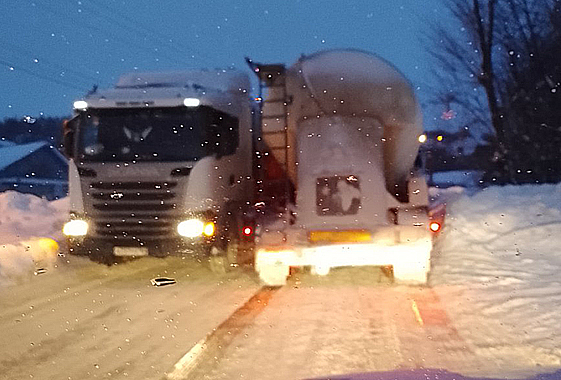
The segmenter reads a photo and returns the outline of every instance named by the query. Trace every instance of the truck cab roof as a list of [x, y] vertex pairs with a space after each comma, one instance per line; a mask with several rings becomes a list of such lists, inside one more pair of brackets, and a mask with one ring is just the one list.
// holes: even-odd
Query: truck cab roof
[[202, 105], [217, 105], [231, 102], [232, 97], [242, 95], [247, 98], [250, 90], [250, 83], [248, 75], [240, 71], [229, 69], [221, 69], [209, 70], [200, 69], [194, 70], [171, 72], [137, 73], [132, 73], [121, 76], [114, 88], [94, 91], [85, 97], [89, 108], [100, 108], [167, 107], [182, 106], [184, 99], [192, 97], [200, 99]]

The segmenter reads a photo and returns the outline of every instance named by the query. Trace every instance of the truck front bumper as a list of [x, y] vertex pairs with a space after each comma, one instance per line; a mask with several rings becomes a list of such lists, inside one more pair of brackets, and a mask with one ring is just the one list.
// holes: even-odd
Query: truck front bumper
[[213, 239], [207, 238], [198, 238], [192, 239], [179, 237], [165, 238], [143, 242], [141, 243], [134, 240], [124, 240], [114, 241], [103, 238], [87, 237], [67, 237], [69, 252], [73, 254], [92, 256], [112, 256], [115, 252], [114, 247], [137, 248], [146, 248], [149, 256], [163, 256], [193, 252], [206, 252], [212, 244]]

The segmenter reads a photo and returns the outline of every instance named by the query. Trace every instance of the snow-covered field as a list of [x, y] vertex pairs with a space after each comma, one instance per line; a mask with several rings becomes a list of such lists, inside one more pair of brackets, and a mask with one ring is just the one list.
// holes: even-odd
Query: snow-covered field
[[35, 268], [49, 268], [55, 262], [57, 251], [57, 243], [62, 241], [61, 227], [68, 216], [68, 199], [64, 198], [60, 200], [50, 202], [30, 194], [24, 194], [13, 191], [0, 193], [0, 285], [7, 281], [16, 281], [34, 272]]
[[492, 356], [514, 369], [519, 368], [561, 366], [561, 327], [559, 320], [561, 311], [561, 184], [491, 187], [471, 195], [458, 196], [457, 189], [453, 190], [457, 199], [448, 204], [446, 226], [435, 248], [430, 284], [440, 297], [457, 329], [468, 343], [482, 355]]

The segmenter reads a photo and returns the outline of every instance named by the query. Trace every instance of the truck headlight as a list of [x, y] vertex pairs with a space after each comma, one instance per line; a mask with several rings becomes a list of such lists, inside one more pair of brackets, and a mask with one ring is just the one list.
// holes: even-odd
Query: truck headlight
[[215, 227], [213, 222], [205, 222], [199, 219], [190, 219], [179, 223], [177, 227], [177, 230], [180, 235], [185, 237], [192, 238], [198, 237], [204, 235], [208, 237], [213, 236], [215, 231]]
[[87, 234], [88, 228], [88, 224], [87, 222], [83, 220], [76, 219], [68, 222], [64, 224], [63, 229], [63, 234], [67, 236], [83, 236]]
[[73, 104], [74, 109], [81, 110], [85, 110], [88, 108], [88, 104], [87, 102], [82, 100], [77, 100], [79, 101], [75, 101]]
[[178, 223], [177, 230], [179, 234], [185, 237], [189, 237], [191, 238], [199, 236], [203, 233], [204, 229], [204, 224], [201, 220], [197, 219], [191, 219]]
[[185, 98], [183, 102], [186, 107], [198, 107], [200, 104], [200, 100], [197, 98]]

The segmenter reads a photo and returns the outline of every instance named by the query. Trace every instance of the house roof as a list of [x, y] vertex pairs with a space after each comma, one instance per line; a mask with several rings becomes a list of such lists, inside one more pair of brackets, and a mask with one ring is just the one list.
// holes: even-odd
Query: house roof
[[17, 145], [15, 143], [8, 140], [4, 140], [0, 139], [0, 148], [11, 146]]
[[0, 171], [29, 155], [48, 144], [47, 142], [42, 141], [40, 142], [36, 142], [25, 144], [0, 147]]

